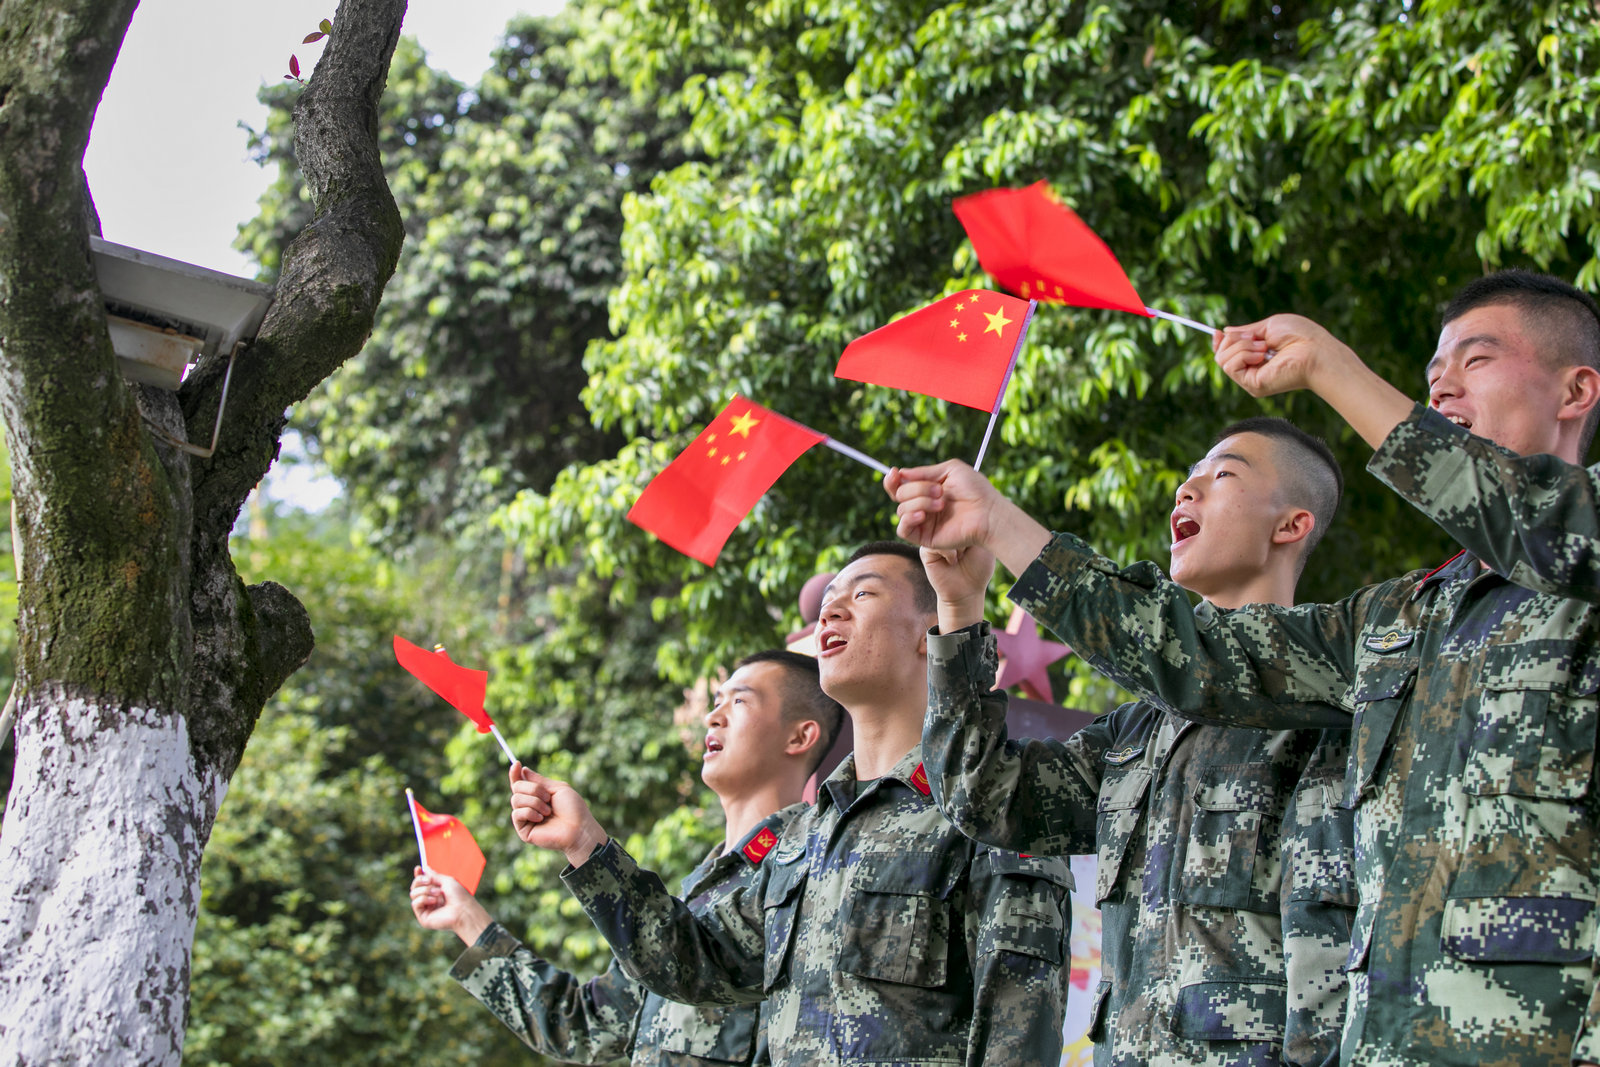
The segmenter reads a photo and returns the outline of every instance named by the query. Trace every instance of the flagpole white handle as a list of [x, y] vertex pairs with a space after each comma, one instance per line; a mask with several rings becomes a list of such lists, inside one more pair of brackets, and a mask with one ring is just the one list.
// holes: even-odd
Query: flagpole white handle
[[432, 874], [432, 871], [427, 862], [425, 845], [422, 831], [417, 813], [413, 792], [410, 788], [406, 788], [405, 793], [409, 810], [415, 833], [419, 854], [420, 864], [425, 873]]
[[507, 758], [509, 763], [513, 764], [518, 762], [496, 725], [491, 722], [490, 726], [490, 730], [502, 749]]
[[1217, 332], [1213, 327], [1206, 325], [1195, 320], [1147, 306], [1143, 309], [1150, 315], [1186, 326], [1211, 336]]
[[886, 465], [849, 446], [843, 444], [830, 437], [826, 437], [823, 443], [831, 449], [879, 472], [886, 475], [890, 472], [890, 468]]

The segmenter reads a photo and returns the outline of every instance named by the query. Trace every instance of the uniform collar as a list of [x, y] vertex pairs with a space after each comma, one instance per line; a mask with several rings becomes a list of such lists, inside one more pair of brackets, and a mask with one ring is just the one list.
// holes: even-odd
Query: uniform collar
[[853, 752], [845, 758], [818, 790], [817, 806], [820, 810], [826, 802], [847, 810], [868, 792], [895, 786], [903, 787], [931, 804], [931, 789], [923, 766], [922, 747], [919, 742], [879, 779], [864, 783], [856, 781], [856, 760]]
[[1469, 577], [1475, 576], [1479, 569], [1477, 558], [1463, 548], [1441, 564], [1425, 574], [1415, 585], [1411, 599], [1415, 600], [1421, 597], [1430, 586], [1453, 580], [1464, 573]]
[[757, 850], [761, 854], [753, 859], [746, 849], [765, 832], [771, 835], [774, 845], [785, 829], [809, 805], [798, 803], [773, 813], [759, 822], [740, 840], [732, 851], [725, 850], [724, 844], [718, 843], [692, 872], [682, 880], [679, 894], [685, 898], [691, 897], [716, 874], [736, 863], [741, 867], [759, 865], [768, 852]]
[[789, 822], [808, 806], [802, 803], [797, 803], [772, 814], [761, 821], [738, 842], [734, 852], [752, 866], [759, 866], [777, 843]]

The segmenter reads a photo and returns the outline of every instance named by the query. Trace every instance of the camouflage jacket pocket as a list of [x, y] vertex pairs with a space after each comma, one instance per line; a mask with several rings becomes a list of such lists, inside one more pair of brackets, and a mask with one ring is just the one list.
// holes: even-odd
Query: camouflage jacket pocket
[[1491, 648], [1485, 658], [1482, 680], [1483, 690], [1463, 773], [1463, 787], [1476, 796], [1513, 795], [1541, 799], [1575, 801], [1587, 796], [1594, 767], [1594, 750], [1600, 717], [1594, 672], [1560, 669], [1582, 656], [1583, 649], [1565, 648], [1551, 654], [1519, 644]]
[[996, 881], [991, 912], [985, 916], [979, 933], [978, 950], [980, 955], [998, 952], [1018, 953], [1060, 965], [1065, 957], [1067, 938], [1070, 932], [1070, 896], [1073, 885], [1071, 872], [1066, 860], [1051, 857], [1021, 856], [1014, 853], [991, 851], [988, 856]]
[[925, 988], [941, 987], [947, 982], [951, 921], [949, 897], [957, 871], [951, 857], [929, 851], [863, 856], [845, 905], [848, 909], [838, 963], [839, 970], [860, 977]]
[[639, 1039], [639, 1048], [654, 1047], [666, 1052], [690, 1056], [709, 1061], [743, 1064], [750, 1062], [754, 1054], [760, 1015], [758, 1006], [724, 1007], [695, 1007], [665, 1000], [650, 1022], [649, 1028]]
[[1373, 658], [1365, 657], [1358, 663], [1357, 674], [1352, 690], [1355, 713], [1351, 728], [1351, 755], [1346, 768], [1343, 805], [1353, 809], [1371, 796], [1382, 759], [1388, 748], [1394, 724], [1416, 681], [1419, 663], [1417, 655], [1401, 656], [1391, 653]]
[[1103, 905], [1116, 892], [1129, 845], [1142, 818], [1152, 779], [1152, 772], [1144, 766], [1131, 766], [1114, 778], [1108, 774], [1103, 782], [1097, 805], [1097, 847], [1096, 902]]
[[807, 880], [808, 866], [801, 860], [775, 866], [763, 893], [764, 924], [766, 941], [762, 990], [769, 993], [787, 973], [796, 917]]
[[1281, 790], [1272, 764], [1256, 763], [1207, 767], [1193, 795], [1194, 812], [1182, 863], [1182, 874], [1177, 891], [1179, 899], [1190, 904], [1273, 913], [1278, 912], [1282, 869], [1277, 847], [1286, 797]]
[[1591, 959], [1595, 925], [1593, 901], [1586, 899], [1550, 897], [1484, 897], [1446, 900], [1442, 921], [1441, 948], [1455, 958], [1482, 963], [1577, 964]]
[[1211, 1041], [1281, 1041], [1285, 1030], [1286, 992], [1284, 984], [1267, 982], [1219, 982], [1190, 983], [1179, 989], [1171, 1023], [1171, 1032], [1189, 1039]]

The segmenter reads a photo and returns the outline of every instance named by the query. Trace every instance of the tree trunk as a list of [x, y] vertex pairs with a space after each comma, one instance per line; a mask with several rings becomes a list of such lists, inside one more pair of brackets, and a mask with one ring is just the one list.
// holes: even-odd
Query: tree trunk
[[169, 709], [132, 707], [61, 692], [34, 692], [21, 703], [15, 778], [0, 844], [0, 894], [9, 918], [0, 928], [0, 957], [6, 960], [0, 996], [0, 1043], [8, 1062], [19, 1064], [178, 1064], [188, 1004], [189, 957], [196, 920], [202, 850], [226, 786], [223, 776], [195, 765], [184, 717]]
[[0, 4], [0, 406], [12, 459], [19, 590], [16, 767], [0, 838], [0, 1064], [177, 1064], [181, 1058], [201, 859], [225, 790], [266, 700], [312, 650], [310, 622], [299, 602], [274, 583], [245, 588], [227, 551], [230, 532], [248, 494], [275, 459], [286, 410], [363, 345], [404, 236], [377, 154], [377, 108], [405, 8], [404, 0], [342, 0], [322, 57], [296, 108], [296, 150], [316, 208], [314, 220], [287, 251], [274, 303], [254, 343], [238, 357], [219, 450], [202, 461], [158, 442], [147, 423], [177, 438], [205, 439], [215, 416], [228, 352], [198, 364], [177, 394], [124, 384], [115, 363], [88, 254], [81, 163], [89, 126], [136, 0], [3, 0]]

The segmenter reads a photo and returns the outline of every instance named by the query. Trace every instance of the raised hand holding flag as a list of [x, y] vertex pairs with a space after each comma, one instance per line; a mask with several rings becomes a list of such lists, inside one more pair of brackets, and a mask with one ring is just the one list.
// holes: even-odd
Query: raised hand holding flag
[[1148, 317], [1160, 317], [1209, 334], [1217, 332], [1203, 323], [1145, 305], [1110, 248], [1070, 208], [1056, 200], [1045, 181], [1023, 188], [999, 188], [955, 199], [952, 208], [964, 227], [983, 268], [1003, 286], [1027, 298], [1084, 307], [1120, 310]]
[[510, 762], [515, 763], [516, 758], [484, 708], [488, 673], [455, 664], [441, 646], [431, 653], [397, 635], [393, 635], [393, 646], [397, 660], [401, 666], [472, 721], [480, 733], [492, 733]]

